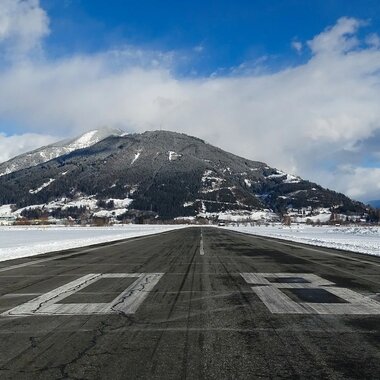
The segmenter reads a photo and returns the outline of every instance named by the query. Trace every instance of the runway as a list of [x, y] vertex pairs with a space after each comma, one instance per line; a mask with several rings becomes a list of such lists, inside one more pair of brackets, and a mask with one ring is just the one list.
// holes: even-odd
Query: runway
[[308, 379], [378, 379], [380, 375], [380, 258], [246, 235], [219, 228], [190, 227], [171, 232], [0, 263], [0, 379], [7, 379]]

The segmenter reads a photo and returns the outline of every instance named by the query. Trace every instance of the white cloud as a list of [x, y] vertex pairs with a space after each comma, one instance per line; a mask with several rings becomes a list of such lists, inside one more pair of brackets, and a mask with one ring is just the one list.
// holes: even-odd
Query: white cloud
[[343, 165], [338, 167], [336, 171], [332, 173], [325, 173], [326, 177], [331, 177], [331, 182], [333, 183], [349, 196], [355, 199], [363, 199], [367, 201], [376, 199], [380, 199], [380, 168], [374, 168], [358, 167], [351, 165]]
[[347, 52], [359, 44], [355, 34], [361, 25], [362, 27], [365, 23], [361, 20], [353, 18], [341, 17], [334, 26], [326, 28], [325, 31], [320, 34], [310, 41], [307, 42], [314, 54], [330, 53], [328, 54], [335, 53]]
[[27, 53], [33, 49], [38, 48], [43, 37], [49, 33], [49, 19], [45, 12], [39, 5], [39, 0], [0, 0], [0, 46], [9, 54], [13, 57]]
[[302, 42], [298, 41], [299, 40], [296, 40], [292, 41], [291, 45], [292, 47], [297, 53], [301, 53], [301, 52], [303, 48], [303, 46]]
[[380, 46], [380, 36], [378, 34], [374, 33], [368, 35], [366, 39], [366, 43], [370, 46], [374, 47], [375, 48], [379, 48]]
[[52, 137], [52, 136], [29, 133], [18, 135], [6, 136], [0, 133], [0, 163], [12, 157], [28, 151], [30, 151], [40, 147], [51, 143], [56, 141], [56, 138]]
[[15, 63], [0, 71], [0, 115], [23, 125], [31, 131], [47, 135], [73, 135], [104, 125], [124, 126], [130, 131], [143, 131], [161, 128], [186, 133], [204, 138], [211, 143], [245, 157], [262, 161], [312, 180], [318, 180], [325, 186], [365, 198], [367, 194], [354, 191], [356, 176], [355, 172], [344, 176], [346, 183], [338, 181], [325, 171], [325, 161], [342, 151], [351, 149], [359, 141], [367, 139], [380, 128], [380, 109], [377, 102], [380, 97], [380, 49], [373, 45], [357, 49], [360, 43], [356, 32], [364, 23], [356, 19], [343, 18], [307, 43], [313, 53], [307, 63], [268, 74], [258, 70], [248, 70], [241, 74], [192, 79], [175, 76], [171, 70], [178, 58], [174, 53], [152, 52], [130, 47], [101, 54], [78, 56], [57, 60], [34, 61], [30, 59]]

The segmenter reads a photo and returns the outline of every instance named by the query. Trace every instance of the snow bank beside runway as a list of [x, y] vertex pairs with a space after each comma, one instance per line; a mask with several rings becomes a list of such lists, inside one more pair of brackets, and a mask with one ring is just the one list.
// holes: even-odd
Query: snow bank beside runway
[[177, 229], [184, 228], [184, 226], [178, 225], [124, 225], [126, 226], [103, 227], [55, 227], [50, 226], [42, 227], [21, 227], [17, 226], [7, 227], [0, 227], [0, 261], [37, 255], [43, 253], [81, 247], [95, 244], [136, 237], [165, 232]]
[[271, 225], [273, 226], [237, 227], [226, 227], [227, 229], [250, 234], [287, 240], [322, 247], [332, 248], [373, 255], [380, 256], [380, 227], [335, 227], [327, 226], [315, 227], [303, 225], [289, 227], [280, 225]]

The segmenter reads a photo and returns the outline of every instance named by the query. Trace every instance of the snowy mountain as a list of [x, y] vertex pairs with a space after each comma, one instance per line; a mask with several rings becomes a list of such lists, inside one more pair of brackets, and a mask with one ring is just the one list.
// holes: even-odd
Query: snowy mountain
[[34, 166], [45, 162], [76, 150], [89, 147], [110, 136], [118, 136], [123, 134], [124, 132], [120, 130], [105, 127], [100, 129], [95, 130], [85, 133], [78, 137], [71, 139], [66, 139], [50, 145], [42, 147], [38, 149], [18, 156], [10, 160], [0, 164], [0, 176], [2, 176], [16, 171]]
[[32, 218], [46, 215], [58, 218], [91, 216], [110, 217], [126, 220], [138, 217], [168, 219], [183, 217], [223, 218], [229, 216], [245, 217], [251, 219], [275, 218], [276, 214], [289, 209], [330, 209], [337, 213], [364, 213], [366, 209], [364, 205], [336, 192], [325, 189], [318, 185], [269, 166], [265, 163], [249, 160], [224, 151], [197, 138], [178, 133], [163, 131], [154, 131], [145, 133], [108, 137], [86, 148], [78, 149], [44, 163], [0, 177], [0, 206], [5, 210], [10, 208], [18, 214]]

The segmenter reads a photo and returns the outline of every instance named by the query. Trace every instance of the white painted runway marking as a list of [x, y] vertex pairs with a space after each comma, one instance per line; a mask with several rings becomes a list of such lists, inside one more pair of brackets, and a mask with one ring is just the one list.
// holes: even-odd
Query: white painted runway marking
[[[241, 275], [248, 284], [256, 285], [251, 288], [271, 312], [277, 314], [334, 314], [365, 315], [380, 315], [380, 302], [375, 301], [349, 289], [345, 288], [336, 287], [334, 283], [326, 280], [314, 274], [302, 273], [241, 273]], [[312, 291], [318, 290], [325, 291], [342, 299], [344, 303], [295, 302], [280, 289], [303, 289]]]
[[205, 255], [204, 249], [203, 234], [203, 230], [201, 230], [200, 246], [200, 254], [201, 256]]
[[23, 267], [28, 266], [45, 262], [53, 260], [52, 258], [48, 258], [50, 259], [45, 259], [30, 261], [25, 263], [14, 265], [7, 267], [0, 268], [0, 272], [3, 272], [8, 271], [14, 269], [22, 268]]
[[[132, 314], [136, 312], [138, 308], [163, 275], [163, 273], [144, 273], [138, 274], [116, 273], [110, 273], [108, 274], [89, 274], [37, 297], [27, 302], [1, 314], [3, 316], [53, 315], [81, 315], [104, 314]], [[137, 278], [128, 288], [109, 303], [89, 303], [59, 304], [60, 301], [99, 280], [103, 278], [127, 278], [126, 277]]]

